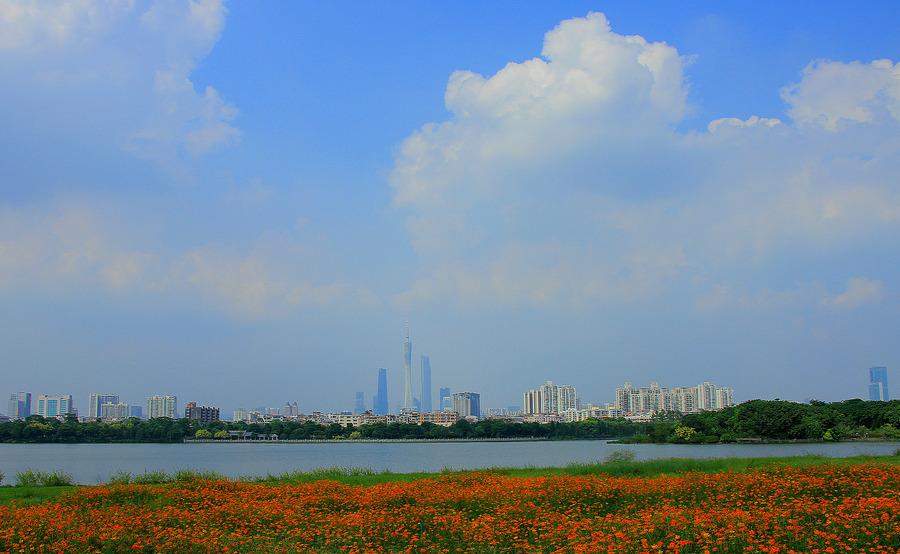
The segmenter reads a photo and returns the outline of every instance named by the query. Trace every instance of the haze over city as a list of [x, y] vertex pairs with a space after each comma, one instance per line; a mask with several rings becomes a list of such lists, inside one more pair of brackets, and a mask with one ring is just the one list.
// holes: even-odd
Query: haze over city
[[486, 407], [520, 404], [523, 392], [547, 380], [574, 385], [585, 401], [610, 402], [624, 381], [689, 387], [707, 381], [734, 388], [736, 399], [866, 399], [869, 366], [900, 367], [900, 140], [900, 13], [891, 2], [821, 9], [809, 4], [734, 7], [720, 3], [642, 5], [626, 2], [554, 2], [520, 11], [513, 2], [234, 3], [200, 2], [97, 2], [81, 12], [52, 4], [0, 4], [0, 391], [74, 395], [78, 407], [90, 392], [111, 391], [136, 404], [155, 394], [231, 409], [298, 402], [303, 411], [351, 409], [355, 391], [375, 392], [377, 368], [387, 367], [391, 409], [403, 397], [403, 335], [409, 324], [413, 359], [430, 356], [433, 390], [478, 391]]

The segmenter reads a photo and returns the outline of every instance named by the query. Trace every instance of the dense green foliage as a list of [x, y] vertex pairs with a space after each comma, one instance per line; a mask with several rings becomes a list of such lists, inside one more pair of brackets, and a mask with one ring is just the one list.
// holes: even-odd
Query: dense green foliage
[[115, 423], [88, 422], [80, 423], [73, 418], [62, 421], [32, 416], [25, 420], [0, 423], [0, 442], [87, 442], [180, 442], [187, 438], [225, 439], [227, 430], [242, 430], [259, 434], [276, 434], [281, 439], [302, 440], [355, 439], [474, 439], [507, 438], [579, 439], [628, 437], [646, 430], [646, 424], [634, 423], [623, 419], [591, 420], [576, 423], [522, 424], [499, 420], [486, 420], [473, 423], [463, 420], [448, 428], [432, 424], [374, 424], [355, 427], [343, 427], [336, 424], [322, 425], [311, 422], [275, 421], [270, 423], [216, 422], [203, 424], [183, 419], [156, 418], [151, 420], [132, 419]]
[[777, 400], [772, 401], [754, 400], [720, 411], [685, 415], [663, 413], [647, 424], [621, 419], [588, 420], [574, 423], [516, 423], [504, 420], [460, 421], [449, 427], [427, 424], [372, 424], [357, 427], [277, 420], [270, 423], [217, 422], [201, 424], [195, 421], [160, 418], [145, 420], [134, 418], [114, 423], [89, 422], [80, 424], [74, 417], [62, 421], [32, 416], [24, 420], [0, 423], [0, 442], [63, 442], [180, 442], [187, 438], [226, 439], [228, 430], [243, 430], [259, 434], [277, 434], [280, 439], [298, 440], [357, 439], [492, 439], [496, 438], [579, 439], [615, 438], [628, 442], [677, 442], [682, 443], [731, 442], [741, 440], [839, 440], [862, 438], [900, 439], [900, 401], [878, 402], [851, 400], [833, 403], [813, 402], [806, 404]]
[[648, 432], [630, 438], [626, 442], [673, 442], [682, 443], [733, 442], [743, 440], [816, 440], [877, 439], [900, 440], [900, 401], [879, 402], [855, 400], [830, 403], [815, 401], [805, 404], [779, 400], [770, 401], [754, 400], [720, 411], [683, 415], [663, 415], [655, 419]]

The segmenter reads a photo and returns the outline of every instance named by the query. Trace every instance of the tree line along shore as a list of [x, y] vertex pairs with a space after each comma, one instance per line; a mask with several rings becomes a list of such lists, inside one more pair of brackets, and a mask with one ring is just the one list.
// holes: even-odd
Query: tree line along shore
[[806, 404], [779, 400], [753, 400], [718, 411], [693, 414], [659, 413], [649, 421], [634, 421], [627, 419], [591, 419], [579, 422], [542, 424], [493, 419], [472, 422], [461, 420], [448, 427], [431, 424], [374, 424], [359, 426], [323, 425], [315, 423], [278, 420], [267, 423], [253, 423], [220, 421], [205, 423], [184, 419], [155, 418], [148, 420], [133, 418], [117, 422], [79, 422], [76, 418], [48, 419], [37, 416], [0, 423], [0, 442], [11, 443], [176, 443], [191, 439], [229, 440], [235, 434], [228, 431], [244, 431], [250, 436], [276, 436], [282, 440], [395, 440], [516, 439], [552, 440], [612, 439], [625, 443], [684, 443], [688, 444], [771, 441], [900, 440], [900, 400], [881, 402], [854, 399], [830, 403], [815, 401]]

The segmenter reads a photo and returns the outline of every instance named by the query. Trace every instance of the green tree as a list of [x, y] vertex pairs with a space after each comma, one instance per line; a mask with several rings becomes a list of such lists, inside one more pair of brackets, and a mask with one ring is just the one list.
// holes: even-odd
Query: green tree
[[690, 442], [699, 437], [698, 436], [696, 429], [680, 424], [676, 424], [674, 428], [673, 434], [674, 438], [678, 441], [685, 442]]

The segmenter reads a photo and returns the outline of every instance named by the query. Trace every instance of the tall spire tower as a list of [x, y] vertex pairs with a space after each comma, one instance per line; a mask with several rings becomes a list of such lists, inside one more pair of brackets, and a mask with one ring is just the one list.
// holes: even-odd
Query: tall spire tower
[[411, 342], [409, 336], [409, 326], [407, 322], [405, 329], [405, 336], [403, 342], [403, 351], [404, 373], [405, 382], [404, 391], [404, 399], [402, 408], [411, 411], [414, 407], [412, 388], [412, 351]]

